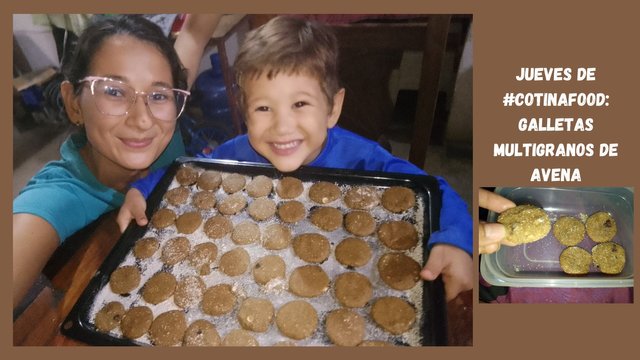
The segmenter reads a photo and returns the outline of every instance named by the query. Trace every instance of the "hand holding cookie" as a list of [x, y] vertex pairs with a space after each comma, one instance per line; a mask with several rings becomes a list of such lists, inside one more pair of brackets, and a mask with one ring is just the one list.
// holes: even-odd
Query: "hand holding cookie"
[[[501, 244], [512, 246], [516, 245], [506, 241], [506, 230], [503, 224], [480, 222], [478, 229], [479, 231], [479, 254], [487, 254], [495, 252], [499, 249]], [[484, 189], [479, 189], [479, 206], [498, 213], [511, 208], [515, 207], [515, 204], [511, 201], [499, 195]]]

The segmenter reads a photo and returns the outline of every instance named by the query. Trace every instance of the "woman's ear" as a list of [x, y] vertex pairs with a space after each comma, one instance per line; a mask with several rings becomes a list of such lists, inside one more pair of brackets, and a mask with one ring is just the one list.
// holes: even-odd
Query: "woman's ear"
[[83, 119], [79, 102], [79, 98], [74, 92], [74, 87], [70, 82], [65, 80], [61, 84], [61, 92], [62, 98], [68, 118], [73, 125], [79, 126], [83, 124]]
[[339, 119], [342, 110], [345, 93], [345, 88], [340, 88], [333, 97], [333, 105], [332, 109], [327, 126], [327, 128], [333, 128], [337, 123]]

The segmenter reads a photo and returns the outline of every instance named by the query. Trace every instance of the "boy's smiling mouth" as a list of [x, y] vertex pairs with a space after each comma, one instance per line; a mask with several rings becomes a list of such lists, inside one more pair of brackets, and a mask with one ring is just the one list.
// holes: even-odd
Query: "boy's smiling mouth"
[[276, 154], [281, 155], [287, 155], [293, 153], [298, 147], [302, 142], [301, 140], [292, 140], [294, 141], [282, 142], [271, 142], [270, 144], [272, 149]]

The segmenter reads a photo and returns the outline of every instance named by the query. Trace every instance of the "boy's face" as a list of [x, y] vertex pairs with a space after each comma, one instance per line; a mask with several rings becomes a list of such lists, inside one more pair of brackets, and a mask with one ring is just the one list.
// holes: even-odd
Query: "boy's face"
[[267, 159], [280, 171], [289, 172], [313, 161], [321, 152], [327, 136], [327, 130], [337, 123], [340, 113], [344, 96], [343, 88], [334, 97], [334, 105], [330, 106], [318, 80], [304, 73], [296, 74], [280, 74], [269, 80], [264, 74], [257, 78], [247, 79], [244, 84], [248, 137], [251, 145], [257, 152]]

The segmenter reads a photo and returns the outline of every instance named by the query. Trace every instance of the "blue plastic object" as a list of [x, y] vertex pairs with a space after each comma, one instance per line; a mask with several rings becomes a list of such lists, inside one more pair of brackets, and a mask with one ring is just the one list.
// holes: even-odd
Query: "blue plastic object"
[[195, 82], [195, 86], [200, 102], [200, 107], [206, 119], [226, 119], [231, 120], [229, 105], [229, 101], [220, 64], [219, 54], [213, 53], [210, 58], [212, 68], [199, 75]]
[[193, 155], [200, 153], [206, 154], [210, 152], [218, 145], [231, 138], [234, 134], [232, 117], [227, 92], [221, 67], [218, 53], [210, 54], [211, 68], [203, 72], [197, 77], [192, 90], [192, 103], [201, 109], [202, 115], [201, 121], [191, 118], [183, 119], [182, 123], [183, 131], [189, 134], [185, 137], [191, 140], [187, 145], [187, 152]]

